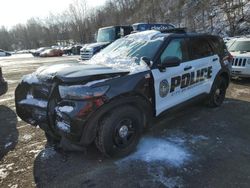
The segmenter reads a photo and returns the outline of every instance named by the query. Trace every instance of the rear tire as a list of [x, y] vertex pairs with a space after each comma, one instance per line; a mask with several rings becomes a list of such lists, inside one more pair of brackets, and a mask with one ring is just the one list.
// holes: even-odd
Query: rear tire
[[97, 147], [105, 156], [112, 157], [120, 157], [125, 156], [134, 151], [138, 143], [143, 130], [143, 126], [142, 115], [139, 110], [131, 106], [127, 105], [126, 106], [120, 107], [113, 110], [103, 118], [99, 125], [98, 134], [95, 141]]
[[227, 82], [225, 78], [221, 77], [219, 77], [215, 82], [213, 86], [209, 95], [209, 98], [207, 103], [209, 107], [216, 107], [220, 106], [223, 102], [225, 98], [227, 86]]

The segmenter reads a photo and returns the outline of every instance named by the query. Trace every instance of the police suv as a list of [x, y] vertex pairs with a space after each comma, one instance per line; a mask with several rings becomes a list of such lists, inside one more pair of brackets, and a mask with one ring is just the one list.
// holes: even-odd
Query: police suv
[[16, 109], [18, 115], [25, 121], [44, 130], [49, 143], [57, 144], [64, 148], [78, 149], [95, 142], [98, 149], [107, 156], [114, 157], [127, 155], [135, 149], [144, 128], [149, 127], [152, 119], [173, 108], [199, 97], [203, 98], [210, 107], [219, 107], [223, 102], [230, 78], [230, 57], [222, 39], [216, 36], [172, 31], [172, 33], [151, 30], [132, 34], [117, 40], [92, 58], [91, 60], [73, 64], [62, 64], [39, 68], [35, 73], [25, 76], [15, 91]]

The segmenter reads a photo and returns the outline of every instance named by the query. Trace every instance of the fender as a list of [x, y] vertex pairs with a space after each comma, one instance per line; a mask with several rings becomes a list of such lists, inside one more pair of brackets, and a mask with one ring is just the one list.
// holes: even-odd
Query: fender
[[84, 127], [80, 141], [80, 144], [84, 145], [88, 145], [92, 143], [96, 137], [97, 131], [98, 126], [99, 124], [98, 120], [100, 119], [111, 110], [123, 105], [132, 105], [136, 107], [142, 112], [143, 116], [144, 123], [144, 127], [146, 127], [151, 124], [153, 115], [153, 110], [151, 102], [144, 97], [140, 95], [130, 96], [123, 95], [112, 99], [112, 100], [101, 107], [94, 113], [89, 117]]

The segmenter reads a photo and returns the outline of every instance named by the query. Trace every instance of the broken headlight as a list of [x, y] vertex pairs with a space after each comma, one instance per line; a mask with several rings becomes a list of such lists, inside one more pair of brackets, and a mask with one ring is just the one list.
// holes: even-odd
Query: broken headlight
[[62, 99], [66, 99], [79, 100], [87, 99], [95, 97], [99, 97], [103, 95], [108, 91], [109, 87], [109, 86], [92, 87], [88, 87], [83, 85], [75, 85], [71, 86], [59, 86], [59, 93]]

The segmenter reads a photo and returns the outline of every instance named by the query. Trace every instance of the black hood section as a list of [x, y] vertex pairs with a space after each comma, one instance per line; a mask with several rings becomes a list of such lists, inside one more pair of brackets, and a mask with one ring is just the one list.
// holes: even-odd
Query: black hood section
[[101, 48], [106, 46], [111, 43], [109, 42], [97, 42], [95, 43], [87, 44], [87, 45], [83, 47], [85, 48]]
[[61, 64], [49, 66], [42, 67], [37, 70], [36, 74], [39, 79], [46, 80], [52, 80], [56, 81], [60, 83], [84, 83], [98, 80], [111, 78], [120, 76], [124, 76], [128, 74], [130, 72], [126, 71], [122, 71], [106, 66], [98, 64], [91, 64], [75, 63], [72, 63], [68, 64]]

